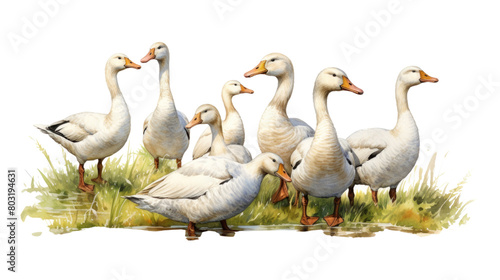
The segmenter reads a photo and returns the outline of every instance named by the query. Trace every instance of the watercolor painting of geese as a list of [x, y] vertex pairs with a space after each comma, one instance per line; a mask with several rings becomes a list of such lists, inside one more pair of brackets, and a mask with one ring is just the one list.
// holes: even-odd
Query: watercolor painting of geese
[[[52, 157], [42, 145], [36, 143], [51, 168], [39, 173], [43, 181], [32, 179], [28, 192], [39, 193], [38, 202], [25, 208], [21, 218], [40, 218], [49, 222], [49, 227], [53, 232], [64, 233], [91, 227], [112, 227], [154, 229], [181, 229], [187, 224], [187, 237], [194, 237], [200, 230], [194, 225], [201, 224], [202, 230], [228, 232], [265, 229], [318, 230], [348, 236], [358, 236], [358, 230], [373, 232], [390, 229], [421, 234], [438, 232], [456, 223], [464, 224], [469, 218], [465, 210], [469, 202], [461, 198], [460, 192], [466, 181], [467, 176], [450, 191], [440, 185], [435, 169], [436, 153], [426, 166], [415, 166], [417, 153], [409, 153], [410, 149], [398, 146], [389, 141], [386, 149], [371, 144], [378, 139], [374, 130], [372, 137], [364, 137], [370, 129], [355, 133], [346, 140], [338, 138], [326, 100], [330, 92], [349, 91], [362, 95], [363, 90], [354, 85], [342, 70], [332, 67], [322, 70], [314, 83], [313, 100], [317, 121], [316, 132], [298, 142], [291, 154], [283, 150], [283, 145], [269, 145], [280, 154], [264, 152], [253, 158], [249, 150], [241, 144], [226, 144], [224, 123], [216, 107], [209, 104], [200, 105], [190, 122], [183, 116], [182, 129], [169, 135], [186, 137], [195, 126], [207, 124], [211, 134], [203, 133], [201, 139], [211, 140], [206, 149], [208, 153], [181, 167], [180, 155], [171, 157], [162, 166], [148, 144], [133, 153], [129, 148], [124, 157], [108, 158], [124, 145], [130, 130], [130, 116], [116, 81], [117, 72], [127, 68], [142, 68], [123, 55], [117, 54], [108, 59], [106, 75], [113, 101], [111, 112], [107, 115], [84, 113], [79, 124], [73, 116], [48, 126], [37, 126], [78, 158], [79, 169], [62, 153], [64, 169], [53, 164]], [[395, 139], [418, 148], [418, 143], [404, 133], [407, 129], [418, 141], [418, 133], [409, 109], [406, 94], [410, 87], [421, 83], [438, 81], [417, 67], [407, 67], [399, 74], [396, 92], [399, 116]], [[179, 114], [176, 110], [169, 89], [168, 62], [169, 53], [165, 43], [155, 43], [142, 63], [156, 58], [160, 64], [160, 105], [166, 100], [165, 106], [172, 110], [172, 114], [163, 116], [155, 115], [161, 106], [147, 120], [145, 132], [158, 129], [151, 126], [156, 117], [160, 121], [158, 127], [170, 127], [160, 122], [171, 120], [179, 127]], [[274, 98], [290, 99], [292, 84], [281, 89], [283, 83], [293, 78], [293, 68], [289, 59], [283, 55], [274, 53], [265, 57], [257, 67], [245, 75], [251, 76], [258, 74], [277, 75], [279, 86]], [[293, 127], [293, 120], [281, 119], [286, 126], [277, 125], [269, 115], [277, 112], [272, 100], [258, 126], [272, 123], [274, 128], [260, 135], [266, 139], [275, 139], [276, 143], [291, 140], [282, 132], [292, 130], [313, 130], [307, 126]], [[376, 197], [376, 191], [359, 192], [354, 200], [353, 184], [364, 183], [371, 175], [392, 178], [398, 182], [397, 201], [395, 188], [390, 184], [389, 199]], [[233, 79], [224, 85], [222, 94], [226, 109], [231, 115], [231, 96], [252, 91]], [[96, 186], [86, 185], [83, 164], [87, 159], [98, 159]], [[380, 166], [389, 162], [401, 167], [398, 158], [406, 159], [405, 172], [392, 174], [390, 169], [367, 176], [370, 165]], [[178, 141], [166, 135], [156, 134], [160, 139], [149, 143], [156, 147], [155, 141], [166, 147], [185, 153], [185, 147], [176, 147]], [[296, 201], [302, 200], [301, 205], [289, 205], [284, 199], [288, 194], [286, 185], [291, 182], [297, 191]], [[243, 121], [236, 111], [240, 131], [239, 135], [244, 139]], [[96, 118], [103, 124], [97, 129], [85, 124], [94, 123]], [[102, 180], [103, 165], [109, 177], [107, 181]], [[87, 132], [81, 140], [75, 130]], [[271, 168], [269, 158], [280, 166]], [[278, 191], [273, 191], [273, 184], [280, 185]], [[292, 132], [294, 144], [298, 134]], [[396, 153], [396, 159], [386, 159]], [[324, 221], [318, 221], [318, 217], [324, 217]], [[86, 174], [92, 176], [90, 169]], [[121, 112], [125, 115], [116, 117]]]
[[223, 275], [241, 279], [325, 279], [335, 277], [382, 279], [395, 275], [405, 279], [456, 280], [486, 278], [496, 275], [494, 259], [482, 257], [498, 249], [495, 205], [500, 192], [494, 181], [498, 134], [493, 121], [499, 119], [500, 70], [495, 65], [500, 47], [495, 27], [500, 26], [496, 2], [454, 3], [450, 14], [450, 3], [413, 1], [313, 1], [306, 4], [295, 1], [172, 1], [77, 3], [72, 1], [42, 0], [33, 2], [5, 1], [1, 2], [3, 35], [2, 97], [4, 185], [1, 197], [6, 215], [0, 237], [7, 258], [1, 279], [154, 279], [158, 277], [177, 279], [196, 273], [210, 279]]

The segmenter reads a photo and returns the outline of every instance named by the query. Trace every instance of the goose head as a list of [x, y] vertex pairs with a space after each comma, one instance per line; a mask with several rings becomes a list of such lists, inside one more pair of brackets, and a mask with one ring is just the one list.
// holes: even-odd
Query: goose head
[[332, 67], [328, 67], [330, 68], [326, 68], [319, 73], [316, 80], [315, 85], [317, 88], [322, 89], [322, 92], [328, 93], [332, 91], [339, 91], [344, 90], [353, 92], [359, 95], [363, 94], [363, 90], [354, 85], [348, 78], [344, 71], [340, 69]]
[[227, 95], [233, 96], [244, 93], [247, 93], [251, 94], [255, 92], [254, 91], [245, 87], [239, 82], [235, 80], [231, 80], [231, 81], [226, 82], [222, 90], [223, 94], [229, 94]]
[[272, 53], [265, 56], [258, 65], [251, 70], [245, 73], [244, 76], [247, 78], [249, 78], [259, 74], [264, 74], [277, 77], [281, 76], [287, 73], [293, 72], [293, 66], [291, 60], [286, 56], [282, 54], [278, 53]]
[[410, 66], [405, 68], [400, 72], [400, 73], [398, 77], [398, 82], [400, 82], [409, 86], [410, 87], [426, 82], [430, 82], [434, 83], [438, 82], [438, 79], [430, 76], [425, 73], [421, 68], [414, 66]]
[[288, 182], [292, 182], [290, 177], [285, 170], [283, 161], [280, 156], [276, 155], [277, 154], [266, 152], [268, 153], [263, 153], [257, 156], [254, 160], [260, 165], [260, 169], [265, 173], [278, 177], [282, 180]]
[[166, 44], [162, 42], [158, 42], [156, 43], [155, 43], [151, 46], [149, 51], [148, 54], [141, 59], [141, 63], [146, 63], [151, 60], [153, 59], [160, 60], [168, 59], [169, 57], [169, 52], [168, 48]]
[[131, 61], [126, 55], [121, 53], [119, 53], [112, 55], [108, 60], [106, 66], [107, 69], [113, 70], [117, 72], [121, 71], [127, 68], [132, 68], [139, 69], [142, 67], [141, 66]]
[[209, 104], [205, 104], [198, 107], [193, 118], [192, 119], [185, 127], [185, 128], [189, 129], [199, 124], [215, 124], [218, 122], [220, 123], [221, 118], [219, 113], [215, 106]]

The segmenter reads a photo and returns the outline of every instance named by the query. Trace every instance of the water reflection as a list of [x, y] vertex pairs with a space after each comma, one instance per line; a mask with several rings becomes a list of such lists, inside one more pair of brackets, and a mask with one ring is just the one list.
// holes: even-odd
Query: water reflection
[[[239, 231], [255, 231], [278, 230], [295, 230], [299, 232], [305, 232], [317, 230], [322, 230], [325, 235], [331, 236], [356, 238], [361, 237], [374, 237], [379, 232], [386, 230], [397, 231], [421, 235], [437, 234], [440, 231], [416, 231], [411, 228], [407, 227], [396, 226], [391, 224], [363, 223], [352, 223], [341, 227], [329, 227], [325, 224], [323, 224], [308, 226], [292, 224], [280, 225], [267, 225], [245, 226], [231, 226], [232, 230], [230, 231], [223, 230], [222, 228], [215, 228], [201, 227], [196, 230], [196, 237], [185, 236], [189, 240], [197, 240], [202, 236], [203, 232], [210, 231], [217, 232], [220, 236], [229, 237], [234, 237]], [[186, 226], [160, 227], [146, 226], [148, 227], [132, 227], [129, 229], [153, 231], [176, 230], [181, 230], [186, 231]]]

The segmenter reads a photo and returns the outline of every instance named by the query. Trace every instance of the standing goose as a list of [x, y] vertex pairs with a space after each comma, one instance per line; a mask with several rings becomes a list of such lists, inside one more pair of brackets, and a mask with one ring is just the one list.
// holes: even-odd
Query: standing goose
[[226, 220], [242, 212], [248, 207], [258, 194], [262, 180], [265, 174], [271, 174], [287, 181], [291, 180], [284, 169], [283, 162], [279, 156], [271, 153], [263, 153], [247, 164], [242, 164], [220, 157], [202, 157], [187, 164], [181, 168], [166, 175], [148, 186], [138, 194], [125, 197], [138, 205], [138, 208], [157, 213], [176, 221], [188, 223], [187, 236], [195, 236], [195, 223], [202, 223], [220, 221], [224, 230], [230, 230], [227, 225]]
[[378, 205], [378, 198], [377, 193], [379, 188], [390, 187], [390, 197], [393, 203], [396, 199], [396, 189], [400, 181], [406, 177], [414, 166], [418, 158], [420, 145], [417, 125], [409, 109], [407, 97], [408, 92], [411, 87], [426, 82], [438, 82], [438, 79], [428, 75], [418, 67], [411, 66], [403, 69], [399, 75], [396, 84], [396, 98], [398, 117], [396, 126], [391, 130], [376, 128], [361, 130], [354, 133], [347, 138], [348, 143], [355, 153], [359, 160], [360, 166], [356, 167], [357, 174], [354, 183], [349, 189], [349, 194], [350, 204], [353, 205], [354, 201], [354, 184], [361, 184], [368, 185], [372, 191], [372, 198], [375, 205]]
[[[233, 96], [243, 93], [247, 93], [252, 94], [254, 91], [245, 87], [235, 80], [231, 80], [225, 84], [222, 90], [222, 97], [226, 113], [226, 117], [222, 123], [222, 129], [225, 143], [228, 145], [234, 144], [243, 145], [245, 140], [245, 134], [243, 122], [239, 114], [232, 103]], [[210, 152], [212, 138], [211, 133], [211, 129], [207, 128], [202, 134], [195, 145], [193, 152], [193, 159], [196, 159]]]
[[85, 171], [84, 166], [86, 161], [98, 159], [98, 177], [91, 180], [99, 184], [103, 184], [107, 182], [102, 178], [103, 159], [114, 154], [122, 148], [127, 141], [130, 131], [130, 115], [125, 101], [120, 90], [117, 79], [117, 73], [127, 68], [139, 69], [142, 67], [132, 62], [125, 54], [115, 54], [108, 59], [105, 69], [105, 74], [107, 85], [111, 95], [112, 101], [110, 112], [106, 114], [84, 112], [72, 115], [49, 125], [35, 125], [38, 129], [47, 134], [54, 140], [76, 157], [79, 163], [79, 181], [78, 188], [85, 192], [92, 192], [95, 186], [85, 183], [84, 178]]
[[[291, 155], [301, 141], [314, 135], [314, 130], [302, 120], [294, 118], [290, 119], [286, 112], [287, 105], [292, 93], [294, 84], [294, 72], [292, 63], [289, 58], [282, 54], [278, 53], [271, 53], [263, 58], [257, 67], [245, 73], [245, 77], [249, 78], [259, 74], [264, 74], [270, 76], [275, 76], [278, 80], [278, 86], [274, 96], [261, 117], [258, 130], [258, 144], [262, 152], [272, 152], [278, 154], [284, 161], [286, 170], [291, 174], [292, 170], [290, 159]], [[288, 190], [286, 184], [282, 182], [279, 188], [273, 195], [272, 202], [275, 203], [288, 197]], [[297, 193], [296, 204], [298, 203], [299, 192]]]
[[140, 62], [145, 63], [155, 58], [159, 63], [160, 95], [157, 106], [152, 114], [147, 117], [144, 123], [143, 130], [143, 142], [145, 147], [154, 159], [155, 168], [159, 169], [159, 158], [176, 159], [178, 168], [180, 168], [182, 158], [189, 145], [190, 131], [184, 127], [189, 121], [182, 112], [176, 110], [173, 97], [170, 89], [169, 66], [169, 59], [170, 57], [168, 47], [163, 42], [157, 42], [151, 46], [149, 53]]
[[223, 157], [241, 163], [249, 163], [252, 159], [250, 152], [242, 145], [235, 144], [227, 145], [224, 140], [224, 134], [222, 128], [222, 123], [220, 115], [217, 109], [212, 105], [206, 104], [200, 106], [196, 111], [195, 115], [186, 128], [191, 128], [196, 125], [201, 124], [208, 124], [211, 132], [211, 148], [208, 156], [214, 156]]
[[334, 214], [323, 218], [329, 226], [336, 226], [344, 221], [339, 214], [341, 196], [351, 185], [355, 177], [354, 158], [345, 140], [338, 138], [335, 128], [329, 114], [327, 106], [327, 98], [330, 92], [335, 91], [347, 90], [359, 94], [363, 94], [362, 90], [353, 85], [342, 70], [335, 68], [325, 68], [317, 77], [313, 92], [313, 98], [317, 121], [315, 135], [304, 140], [299, 144], [291, 157], [293, 168], [292, 178], [294, 187], [303, 194], [302, 200], [303, 212], [300, 222], [305, 225], [313, 225], [319, 218], [307, 216], [308, 195], [322, 198], [335, 197]]

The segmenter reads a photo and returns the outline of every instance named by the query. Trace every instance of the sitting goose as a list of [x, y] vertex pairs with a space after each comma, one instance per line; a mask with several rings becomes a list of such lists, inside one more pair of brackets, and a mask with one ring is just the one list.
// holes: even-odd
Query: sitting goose
[[224, 157], [240, 163], [249, 163], [252, 159], [250, 152], [242, 145], [232, 144], [227, 146], [224, 140], [224, 134], [222, 130], [221, 118], [219, 113], [214, 105], [206, 104], [200, 106], [196, 111], [195, 115], [191, 121], [186, 127], [190, 129], [194, 126], [200, 124], [208, 124], [211, 131], [211, 148], [208, 156], [215, 156]]
[[291, 180], [284, 168], [282, 159], [277, 155], [270, 153], [263, 153], [250, 162], [243, 164], [221, 157], [202, 157], [187, 164], [181, 168], [164, 176], [151, 184], [137, 194], [124, 197], [137, 204], [139, 208], [160, 214], [170, 219], [181, 222], [188, 223], [187, 236], [195, 236], [195, 223], [202, 223], [220, 221], [224, 230], [230, 230], [227, 225], [226, 220], [244, 211], [252, 202], [259, 193], [261, 183], [265, 174], [271, 174], [287, 181]]
[[[243, 145], [245, 140], [245, 135], [244, 126], [241, 118], [234, 106], [232, 100], [233, 96], [245, 93], [252, 94], [254, 91], [243, 86], [239, 81], [231, 80], [225, 84], [222, 90], [222, 97], [226, 113], [226, 117], [222, 123], [222, 129], [224, 137], [224, 142], [228, 145], [234, 144]], [[207, 128], [198, 139], [193, 151], [193, 159], [196, 159], [206, 154], [210, 151], [212, 139], [211, 133], [211, 129]]]

